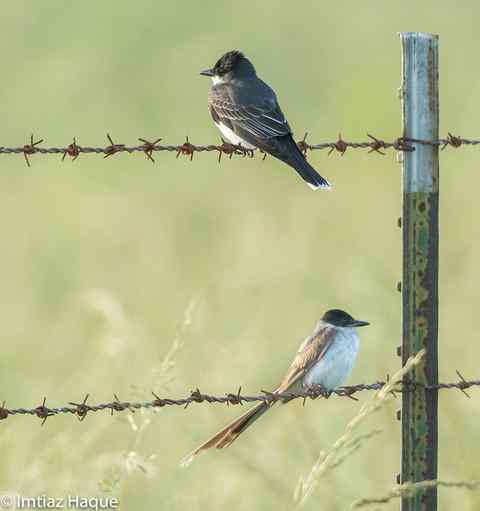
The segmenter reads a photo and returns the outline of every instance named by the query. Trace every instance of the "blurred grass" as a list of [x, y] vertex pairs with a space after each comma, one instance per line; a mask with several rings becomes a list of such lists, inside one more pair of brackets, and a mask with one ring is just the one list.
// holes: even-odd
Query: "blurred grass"
[[[326, 308], [340, 306], [373, 323], [362, 335], [362, 351], [350, 382], [372, 381], [399, 367], [395, 351], [400, 339], [400, 297], [394, 288], [401, 274], [400, 232], [395, 224], [400, 211], [400, 170], [393, 154], [383, 157], [351, 151], [342, 158], [314, 152], [311, 162], [336, 185], [333, 193], [312, 193], [289, 169], [273, 159], [233, 160], [217, 165], [215, 155], [199, 155], [194, 163], [162, 153], [154, 166], [140, 156], [81, 157], [73, 164], [51, 157], [33, 157], [30, 169], [20, 157], [2, 156], [0, 178], [0, 283], [2, 355], [0, 361], [2, 395], [10, 406], [37, 405], [45, 394], [52, 405], [82, 398], [89, 391], [95, 400], [110, 399], [114, 391], [125, 399], [142, 389], [177, 395], [193, 387], [214, 393], [243, 389], [254, 392], [277, 383], [300, 342]], [[32, 132], [53, 145], [69, 143], [74, 135], [81, 145], [102, 144], [108, 130], [117, 142], [133, 142], [140, 136], [178, 143], [188, 134], [194, 143], [216, 142], [219, 138], [206, 109], [207, 82], [197, 73], [228, 49], [239, 48], [252, 58], [261, 77], [273, 85], [298, 139], [308, 130], [311, 142], [334, 138], [339, 131], [348, 139], [363, 139], [367, 130], [388, 139], [400, 132], [400, 106], [395, 92], [400, 83], [399, 31], [418, 30], [440, 33], [442, 130], [478, 138], [479, 86], [477, 21], [480, 6], [470, 1], [457, 6], [431, 1], [363, 5], [306, 1], [300, 4], [272, 2], [239, 6], [215, 2], [139, 2], [132, 4], [87, 1], [75, 5], [53, 0], [47, 3], [20, 1], [2, 7], [0, 38], [4, 50], [0, 93], [1, 145], [22, 145]], [[178, 459], [237, 412], [213, 406], [160, 411], [142, 431], [141, 442], [127, 417], [91, 416], [81, 424], [68, 417], [51, 420], [42, 428], [30, 419], [14, 418], [1, 424], [0, 488], [29, 495], [97, 494], [100, 482], [111, 479], [124, 508], [161, 506], [170, 509], [290, 509], [296, 480], [312, 466], [321, 450], [331, 445], [361, 404], [333, 398], [304, 407], [294, 404], [274, 412], [228, 451], [204, 455], [186, 472], [178, 468]], [[440, 378], [454, 379], [456, 367], [467, 377], [478, 376], [475, 315], [479, 305], [477, 275], [478, 150], [466, 148], [442, 152]], [[399, 469], [399, 427], [390, 408], [375, 416], [384, 433], [322, 481], [308, 506], [341, 509], [357, 498], [385, 493]], [[474, 396], [470, 401], [453, 392], [440, 394], [440, 474], [443, 480], [478, 479]], [[182, 349], [175, 355], [174, 380], [167, 384], [157, 371], [176, 337], [191, 302], [197, 303], [188, 328], [181, 330]], [[441, 508], [478, 509], [478, 496], [441, 491]], [[137, 470], [131, 451], [156, 470]]]

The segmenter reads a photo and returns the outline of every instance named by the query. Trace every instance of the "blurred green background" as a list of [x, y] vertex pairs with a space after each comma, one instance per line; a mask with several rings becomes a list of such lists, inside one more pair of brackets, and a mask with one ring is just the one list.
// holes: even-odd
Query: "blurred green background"
[[[139, 154], [108, 158], [85, 154], [74, 162], [34, 155], [28, 168], [21, 155], [0, 157], [0, 207], [1, 397], [12, 407], [39, 405], [44, 395], [54, 407], [91, 394], [91, 402], [110, 401], [114, 392], [122, 399], [149, 399], [151, 389], [164, 396], [181, 397], [197, 386], [207, 393], [234, 392], [240, 384], [245, 393], [275, 387], [300, 343], [327, 308], [340, 307], [373, 324], [362, 332], [362, 351], [349, 383], [376, 381], [400, 367], [395, 351], [400, 339], [401, 234], [396, 224], [401, 208], [401, 170], [392, 151], [385, 156], [349, 151], [342, 157], [317, 151], [310, 156], [313, 165], [335, 185], [333, 193], [313, 192], [287, 167], [274, 159], [225, 159], [219, 166], [213, 153], [196, 155], [193, 163], [168, 153], [157, 154], [155, 166]], [[134, 145], [139, 137], [180, 144], [188, 134], [193, 143], [216, 143], [220, 138], [205, 106], [210, 82], [197, 74], [229, 49], [240, 48], [253, 60], [259, 75], [275, 88], [298, 140], [308, 130], [311, 143], [334, 139], [340, 131], [346, 139], [365, 139], [366, 130], [389, 140], [400, 134], [400, 56], [399, 31], [428, 31], [440, 34], [441, 131], [479, 138], [480, 85], [478, 24], [480, 4], [469, 1], [453, 6], [446, 1], [368, 3], [312, 1], [284, 3], [270, 0], [242, 5], [217, 2], [38, 2], [21, 0], [2, 6], [0, 45], [3, 49], [0, 95], [1, 146], [22, 146], [32, 133], [49, 145], [66, 146], [75, 135], [81, 145], [106, 145], [106, 131], [118, 142]], [[178, 467], [179, 459], [240, 411], [212, 405], [162, 409], [157, 413], [89, 415], [81, 424], [68, 415], [48, 420], [43, 428], [35, 418], [12, 418], [0, 424], [0, 490], [27, 495], [116, 495], [123, 509], [292, 509], [292, 494], [300, 476], [306, 476], [321, 450], [328, 450], [369, 395], [364, 392], [358, 402], [334, 398], [302, 406], [299, 401], [273, 411], [228, 450], [204, 454], [187, 470]], [[441, 153], [441, 232], [440, 379], [452, 382], [457, 368], [467, 377], [478, 377], [479, 342], [473, 330], [478, 309], [478, 195], [480, 154], [474, 147]], [[394, 485], [400, 462], [399, 424], [394, 418], [398, 400], [368, 420], [365, 431], [379, 427], [384, 431], [321, 480], [306, 509], [343, 509], [356, 498], [382, 495]], [[449, 480], [478, 478], [478, 394], [473, 389], [471, 401], [454, 391], [440, 394], [440, 478]], [[480, 495], [453, 489], [440, 491], [440, 509], [479, 509]], [[384, 507], [397, 510], [398, 501]]]

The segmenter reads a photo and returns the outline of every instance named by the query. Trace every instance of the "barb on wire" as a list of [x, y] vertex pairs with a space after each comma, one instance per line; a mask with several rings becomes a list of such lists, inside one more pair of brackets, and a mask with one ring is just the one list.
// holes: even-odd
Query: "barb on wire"
[[33, 133], [30, 138], [30, 143], [23, 146], [22, 152], [24, 156], [26, 164], [30, 167], [30, 162], [28, 156], [34, 154], [39, 151], [38, 145], [44, 142], [44, 139], [36, 140], [38, 141], [34, 142], [34, 138]]
[[[130, 153], [141, 152], [145, 154], [147, 159], [155, 163], [153, 153], [164, 151], [176, 153], [176, 158], [184, 154], [191, 162], [195, 153], [200, 152], [218, 152], [218, 163], [224, 154], [230, 158], [234, 155], [253, 157], [254, 151], [238, 145], [230, 144], [221, 138], [221, 144], [197, 145], [190, 142], [188, 136], [183, 144], [171, 145], [160, 145], [161, 137], [152, 142], [145, 138], [138, 138], [142, 145], [127, 146], [126, 144], [119, 144], [114, 142], [111, 135], [107, 133], [109, 145], [100, 147], [85, 146], [78, 144], [74, 136], [72, 143], [64, 147], [40, 147], [45, 139], [40, 139], [34, 142], [34, 138], [32, 134], [28, 143], [17, 147], [0, 146], [0, 154], [23, 154], [27, 166], [31, 165], [29, 156], [33, 155], [60, 154], [63, 161], [67, 155], [71, 157], [72, 161], [76, 160], [80, 154], [104, 154], [104, 159], [123, 152]], [[336, 152], [343, 156], [348, 149], [367, 149], [369, 153], [384, 155], [386, 150], [391, 149], [401, 152], [414, 152], [416, 144], [440, 146], [442, 151], [449, 146], [453, 148], [469, 145], [480, 145], [480, 140], [463, 138], [448, 132], [447, 137], [436, 140], [425, 140], [401, 137], [388, 141], [367, 133], [368, 140], [357, 142], [344, 140], [340, 133], [335, 141], [312, 144], [307, 142], [308, 133], [297, 143], [299, 148], [306, 158], [308, 151], [321, 150], [328, 150], [328, 154]], [[265, 160], [266, 154], [262, 153]]]
[[151, 142], [143, 138], [138, 138], [139, 141], [144, 143], [143, 148], [143, 150], [147, 158], [148, 159], [154, 163], [156, 162], [152, 156], [153, 152], [158, 143], [162, 140], [162, 138], [158, 138], [153, 142]]
[[74, 162], [78, 157], [80, 153], [80, 149], [79, 146], [77, 146], [75, 137], [73, 137], [73, 142], [67, 147], [66, 147], [62, 157], [62, 161], [65, 161], [64, 160], [67, 155], [71, 157]]
[[[147, 401], [122, 401], [115, 393], [113, 401], [96, 404], [88, 404], [89, 394], [86, 394], [81, 402], [70, 401], [67, 406], [51, 408], [46, 405], [46, 399], [44, 397], [41, 405], [31, 408], [7, 408], [5, 400], [0, 407], [0, 421], [14, 415], [24, 415], [35, 416], [42, 419], [42, 426], [48, 417], [64, 414], [70, 414], [76, 416], [82, 422], [89, 412], [97, 412], [109, 410], [111, 414], [127, 410], [134, 412], [138, 409], [155, 409], [170, 406], [181, 406], [186, 408], [193, 403], [202, 403], [236, 405], [242, 405], [246, 403], [261, 402], [272, 403], [278, 401], [284, 402], [302, 398], [304, 402], [308, 399], [329, 398], [331, 394], [356, 400], [354, 394], [364, 391], [380, 390], [388, 383], [388, 379], [368, 384], [359, 384], [340, 387], [332, 391], [327, 391], [323, 387], [315, 385], [298, 392], [289, 392], [277, 393], [263, 390], [257, 395], [241, 395], [241, 386], [235, 393], [225, 393], [222, 397], [203, 393], [197, 387], [186, 397], [176, 399], [170, 398], [163, 398], [152, 392], [154, 399]], [[393, 392], [411, 392], [421, 388], [428, 390], [456, 389], [460, 390], [469, 397], [465, 390], [472, 387], [480, 387], [480, 380], [467, 380], [457, 371], [460, 381], [449, 383], [441, 383], [431, 386], [424, 386], [418, 383], [414, 384], [404, 380]]]
[[46, 397], [44, 397], [43, 400], [42, 404], [33, 409], [36, 416], [42, 419], [41, 426], [43, 426], [49, 416], [54, 415], [49, 408], [45, 406], [46, 402]]
[[115, 144], [112, 139], [109, 133], [107, 133], [107, 137], [110, 143], [111, 144], [104, 149], [105, 154], [104, 158], [106, 158], [114, 155], [117, 153], [125, 150], [125, 144]]
[[84, 420], [87, 414], [88, 410], [88, 405], [86, 404], [89, 397], [89, 396], [88, 392], [81, 403], [69, 402], [69, 404], [75, 407], [75, 412], [74, 412], [80, 422]]
[[190, 161], [192, 161], [195, 150], [195, 146], [192, 145], [189, 141], [189, 139], [187, 135], [186, 137], [186, 141], [180, 146], [179, 146], [177, 151], [176, 158], [178, 158], [181, 154], [189, 156]]

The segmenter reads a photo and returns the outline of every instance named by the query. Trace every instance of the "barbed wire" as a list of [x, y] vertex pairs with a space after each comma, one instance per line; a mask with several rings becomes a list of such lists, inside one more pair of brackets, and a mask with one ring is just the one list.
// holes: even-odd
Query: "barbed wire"
[[[31, 135], [29, 142], [20, 147], [12, 147], [0, 146], [0, 155], [12, 154], [17, 155], [22, 154], [27, 165], [30, 166], [30, 156], [37, 155], [58, 154], [62, 155], [62, 161], [68, 156], [74, 161], [82, 154], [103, 154], [105, 158], [124, 152], [129, 153], [142, 152], [150, 162], [155, 163], [154, 153], [165, 151], [176, 153], [177, 158], [181, 155], [186, 155], [191, 161], [196, 152], [218, 152], [218, 162], [224, 154], [230, 158], [234, 155], [253, 157], [254, 152], [239, 145], [230, 144], [221, 138], [221, 144], [195, 145], [190, 142], [188, 136], [183, 144], [177, 145], [160, 145], [162, 138], [158, 138], [152, 142], [144, 138], [137, 138], [141, 145], [128, 146], [122, 143], [115, 143], [111, 136], [107, 133], [109, 145], [101, 147], [85, 146], [78, 144], [75, 136], [69, 145], [61, 147], [45, 147], [39, 146], [46, 140], [42, 139], [34, 141], [35, 136]], [[449, 132], [446, 138], [441, 138], [437, 140], [426, 140], [404, 137], [400, 137], [388, 142], [367, 133], [369, 140], [357, 142], [345, 141], [339, 133], [336, 141], [311, 144], [307, 142], [307, 133], [297, 144], [305, 157], [309, 151], [329, 149], [329, 154], [336, 152], [342, 155], [349, 149], [368, 149], [368, 153], [377, 153], [385, 156], [385, 150], [392, 149], [402, 152], [411, 152], [415, 150], [415, 144], [438, 146], [443, 150], [449, 146], [455, 148], [467, 145], [480, 145], [480, 140], [462, 138]], [[267, 157], [265, 152], [263, 157]]]
[[480, 488], [480, 481], [477, 480], [463, 481], [424, 480], [416, 482], [408, 481], [396, 486], [385, 495], [380, 497], [372, 498], [362, 498], [352, 503], [349, 509], [356, 509], [377, 504], [385, 504], [396, 498], [410, 498], [423, 489], [438, 488], [438, 487], [459, 488], [470, 490], [474, 490]]
[[[47, 407], [45, 397], [40, 405], [32, 408], [7, 408], [5, 400], [0, 407], [0, 421], [12, 416], [19, 415], [35, 416], [42, 420], [42, 426], [48, 417], [69, 414], [76, 416], [80, 420], [84, 420], [88, 413], [104, 411], [116, 412], [129, 411], [134, 412], [139, 409], [156, 409], [168, 406], [182, 406], [186, 408], [193, 403], [202, 403], [236, 405], [242, 405], [246, 403], [259, 402], [273, 403], [279, 401], [285, 402], [297, 399], [303, 399], [305, 405], [307, 399], [327, 398], [333, 395], [357, 400], [354, 394], [363, 391], [379, 390], [390, 381], [387, 375], [386, 380], [368, 384], [359, 384], [340, 387], [332, 391], [327, 391], [320, 386], [313, 386], [298, 392], [288, 392], [276, 393], [262, 390], [260, 395], [241, 395], [241, 386], [236, 393], [226, 393], [222, 396], [204, 394], [197, 388], [186, 397], [177, 399], [163, 398], [152, 392], [154, 399], [147, 401], [121, 401], [115, 393], [114, 400], [110, 402], [94, 404], [88, 404], [89, 394], [87, 394], [81, 402], [68, 402], [68, 406], [54, 407]], [[458, 389], [470, 399], [467, 389], [480, 386], [480, 380], [467, 380], [457, 371], [459, 381], [450, 383], [439, 383], [435, 385], [428, 386], [404, 380], [391, 394], [414, 391], [420, 388], [428, 391]]]

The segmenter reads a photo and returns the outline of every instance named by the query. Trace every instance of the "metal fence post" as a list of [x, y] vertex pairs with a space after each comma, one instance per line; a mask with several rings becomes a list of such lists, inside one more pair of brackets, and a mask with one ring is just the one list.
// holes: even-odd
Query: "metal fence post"
[[[438, 383], [438, 353], [437, 344], [438, 322], [438, 232], [439, 176], [438, 145], [414, 143], [415, 151], [404, 153], [403, 172], [403, 323], [402, 363], [422, 348], [426, 348], [427, 353], [423, 361], [406, 378], [406, 382], [419, 384], [412, 391], [403, 393], [402, 404], [402, 465], [401, 482], [415, 482], [428, 479], [437, 479], [437, 410], [438, 390], [425, 390], [422, 385], [434, 385]], [[402, 33], [402, 79], [403, 137], [437, 141], [439, 122], [438, 73], [438, 36], [424, 33]], [[401, 511], [437, 510], [437, 492], [434, 488], [420, 491], [414, 497], [402, 499]]]

